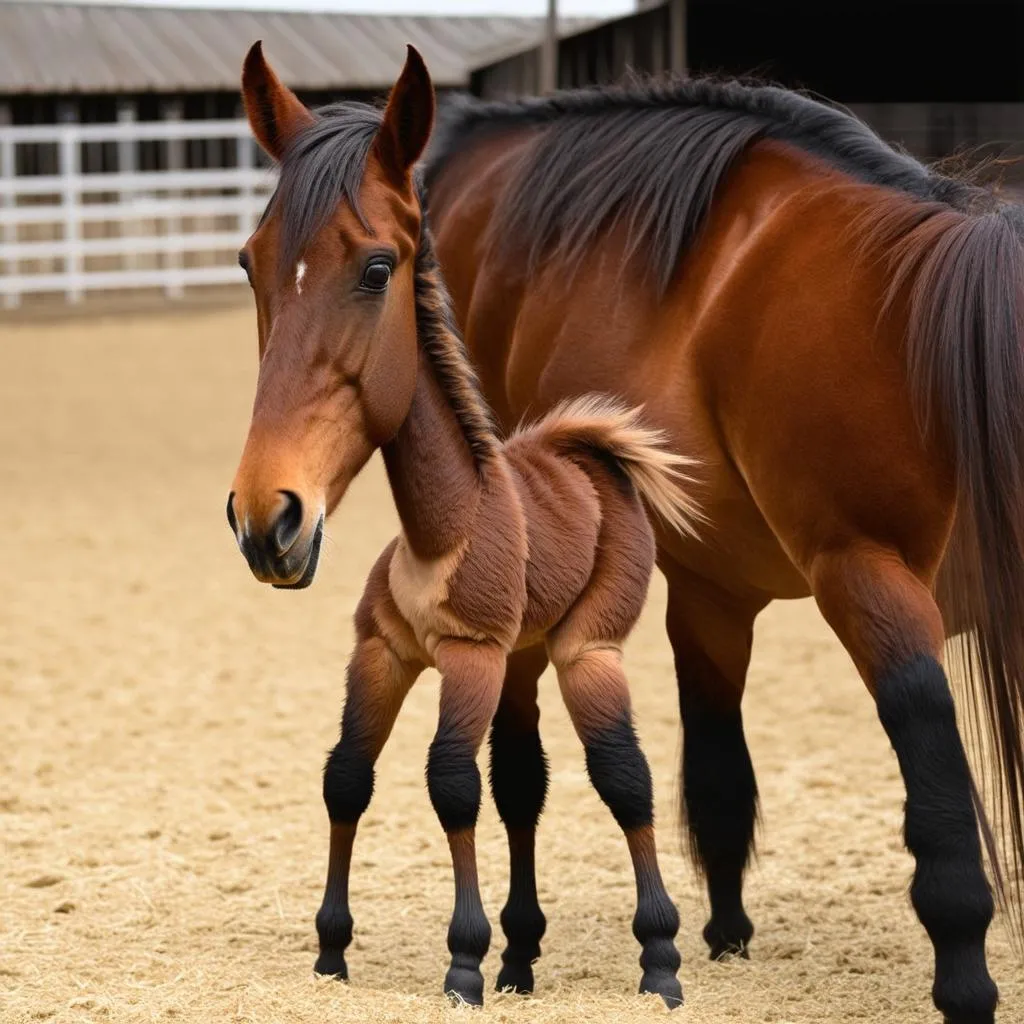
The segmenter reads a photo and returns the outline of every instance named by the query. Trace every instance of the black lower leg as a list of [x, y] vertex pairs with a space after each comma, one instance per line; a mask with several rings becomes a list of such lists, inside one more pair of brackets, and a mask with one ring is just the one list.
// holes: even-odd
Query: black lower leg
[[538, 901], [535, 871], [535, 834], [547, 792], [548, 770], [537, 726], [536, 704], [527, 720], [513, 708], [500, 705], [491, 730], [491, 789], [500, 816], [507, 830], [510, 858], [510, 882], [507, 900], [501, 914], [501, 924], [507, 940], [496, 985], [497, 990], [511, 989], [521, 993], [531, 993], [534, 987], [532, 964], [541, 954], [540, 943], [546, 928], [546, 920]]
[[746, 955], [754, 929], [742, 903], [743, 875], [753, 848], [757, 806], [757, 788], [739, 709], [723, 712], [687, 707], [684, 700], [683, 811], [688, 824], [692, 858], [706, 878], [711, 914], [703, 932], [713, 960], [728, 954]]
[[660, 994], [669, 1007], [681, 1004], [683, 999], [681, 986], [676, 976], [681, 962], [674, 940], [679, 928], [679, 913], [665, 890], [657, 865], [653, 828], [653, 792], [650, 772], [628, 714], [617, 723], [594, 731], [585, 740], [587, 770], [596, 790], [626, 834], [629, 843], [637, 884], [637, 907], [632, 930], [642, 947], [640, 962], [643, 971], [639, 992]]
[[352, 849], [358, 821], [372, 798], [374, 772], [372, 760], [360, 750], [359, 745], [343, 736], [329, 756], [324, 772], [323, 793], [331, 825], [330, 854], [327, 881], [321, 907], [316, 917], [320, 951], [315, 967], [316, 972], [347, 980], [348, 972], [344, 954], [352, 938], [353, 923], [349, 907], [349, 875]]
[[448, 933], [448, 947], [451, 954], [451, 963], [444, 982], [444, 993], [472, 1005], [483, 1005], [483, 978], [480, 965], [489, 948], [491, 929], [484, 912], [479, 893], [476, 869], [474, 835], [481, 797], [481, 782], [472, 745], [461, 738], [453, 728], [442, 726], [432, 742], [428, 756], [427, 779], [430, 799], [449, 840], [455, 878], [455, 903]]
[[917, 861], [911, 891], [911, 901], [935, 948], [934, 1002], [950, 1024], [991, 1024], [999, 995], [988, 972], [985, 956], [985, 935], [993, 914], [993, 898], [984, 874], [969, 769], [957, 727], [952, 697], [942, 668], [932, 657], [922, 655], [886, 673], [876, 684], [878, 713], [897, 755], [907, 792], [905, 830], [906, 845]]

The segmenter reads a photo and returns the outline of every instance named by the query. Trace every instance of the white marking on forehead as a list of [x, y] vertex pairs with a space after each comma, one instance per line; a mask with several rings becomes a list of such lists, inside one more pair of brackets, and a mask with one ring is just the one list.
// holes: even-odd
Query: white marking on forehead
[[297, 294], [302, 295], [302, 282], [306, 273], [307, 267], [305, 261], [299, 261], [296, 267], [295, 280]]

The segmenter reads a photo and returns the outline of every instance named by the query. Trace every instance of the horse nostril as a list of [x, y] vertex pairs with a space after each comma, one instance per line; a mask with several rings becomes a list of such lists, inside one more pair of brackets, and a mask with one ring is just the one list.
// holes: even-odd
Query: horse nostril
[[227, 500], [226, 513], [229, 525], [232, 531], [237, 537], [238, 531], [238, 525], [233, 506], [233, 501], [235, 494], [232, 490]]
[[283, 555], [294, 544], [300, 533], [303, 520], [303, 508], [301, 500], [293, 491], [279, 491], [284, 500], [284, 507], [278, 516], [272, 531], [273, 542], [278, 554]]

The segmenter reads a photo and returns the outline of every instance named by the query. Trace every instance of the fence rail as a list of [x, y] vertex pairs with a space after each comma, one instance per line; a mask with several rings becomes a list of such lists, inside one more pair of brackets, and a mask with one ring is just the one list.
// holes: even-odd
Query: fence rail
[[[186, 288], [243, 281], [236, 259], [237, 250], [254, 228], [275, 182], [272, 170], [260, 167], [248, 124], [244, 120], [180, 121], [20, 126], [0, 126], [0, 303], [7, 308], [18, 306], [26, 295], [53, 293], [77, 303], [89, 292], [161, 288], [168, 297], [180, 297]], [[19, 147], [49, 147], [56, 155], [56, 174], [17, 174]], [[83, 148], [105, 143], [117, 147], [119, 170], [114, 173], [83, 173]], [[216, 140], [218, 159], [230, 166], [190, 168], [185, 164], [188, 145]], [[167, 146], [164, 170], [138, 171], [136, 159], [140, 145]]]

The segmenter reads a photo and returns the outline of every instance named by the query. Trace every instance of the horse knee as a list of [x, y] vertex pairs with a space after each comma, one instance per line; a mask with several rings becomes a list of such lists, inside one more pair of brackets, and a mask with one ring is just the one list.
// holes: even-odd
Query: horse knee
[[331, 823], [355, 823], [366, 810], [371, 800], [374, 787], [374, 766], [369, 757], [357, 750], [343, 739], [332, 749], [325, 766], [323, 780], [323, 795]]
[[492, 728], [490, 743], [491, 749], [490, 780], [492, 792], [498, 812], [505, 826], [512, 829], [527, 829], [535, 827], [544, 807], [548, 785], [548, 766], [538, 730], [534, 727], [521, 731], [509, 728], [508, 724], [496, 718]]
[[635, 728], [627, 713], [615, 722], [593, 731], [585, 740], [585, 755], [588, 774], [597, 792], [623, 830], [630, 831], [653, 823], [653, 787], [648, 763], [640, 748]]
[[475, 827], [481, 800], [481, 781], [472, 746], [452, 730], [442, 729], [435, 736], [428, 753], [427, 772], [428, 791], [432, 805], [445, 831], [452, 832]]

